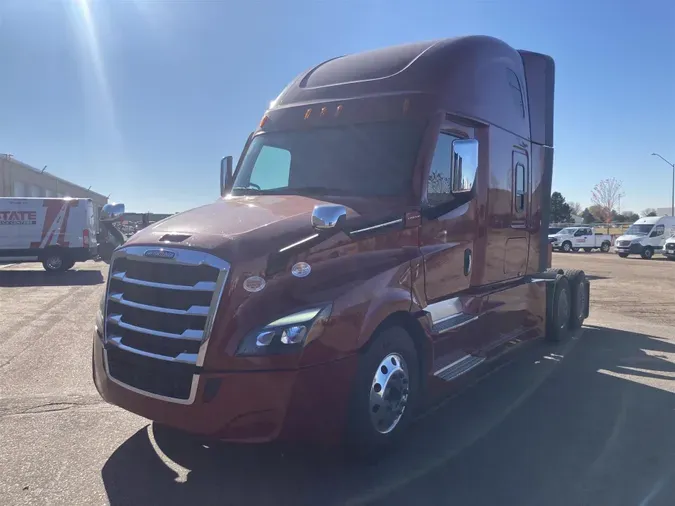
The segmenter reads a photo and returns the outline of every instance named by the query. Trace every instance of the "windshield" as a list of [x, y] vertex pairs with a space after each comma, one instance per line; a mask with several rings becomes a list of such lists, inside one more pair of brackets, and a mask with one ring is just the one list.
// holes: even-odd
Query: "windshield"
[[625, 235], [648, 235], [653, 228], [653, 224], [633, 224], [626, 230]]
[[232, 195], [267, 194], [299, 194], [377, 196], [396, 196], [407, 195], [411, 188], [413, 170], [422, 135], [423, 125], [408, 121], [397, 121], [349, 125], [317, 129], [266, 133], [256, 136], [250, 144], [233, 185]]

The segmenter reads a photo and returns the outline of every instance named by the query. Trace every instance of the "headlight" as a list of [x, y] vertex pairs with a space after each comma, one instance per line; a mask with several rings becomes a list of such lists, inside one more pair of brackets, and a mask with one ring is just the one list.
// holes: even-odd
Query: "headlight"
[[331, 313], [332, 307], [328, 305], [300, 311], [276, 320], [247, 334], [240, 343], [236, 355], [243, 356], [276, 355], [281, 354], [296, 353], [322, 333], [325, 324]]
[[641, 243], [641, 239], [637, 238], [639, 239], [633, 239], [631, 242], [631, 244], [639, 244]]

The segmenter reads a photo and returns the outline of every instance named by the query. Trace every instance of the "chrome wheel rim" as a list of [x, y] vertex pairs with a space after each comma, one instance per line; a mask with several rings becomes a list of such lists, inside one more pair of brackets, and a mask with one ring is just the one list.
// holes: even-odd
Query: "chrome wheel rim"
[[570, 245], [566, 243], [566, 244], [563, 245], [563, 250], [566, 252], [572, 251], [570, 250], [572, 249]]
[[57, 256], [53, 256], [55, 257], [49, 257], [46, 262], [47, 265], [50, 270], [57, 270], [61, 267], [63, 262], [61, 258]]
[[376, 431], [382, 434], [390, 433], [399, 423], [408, 404], [409, 392], [409, 374], [407, 364], [401, 355], [397, 353], [390, 353], [380, 362], [374, 375], [370, 388], [369, 406], [371, 421]]

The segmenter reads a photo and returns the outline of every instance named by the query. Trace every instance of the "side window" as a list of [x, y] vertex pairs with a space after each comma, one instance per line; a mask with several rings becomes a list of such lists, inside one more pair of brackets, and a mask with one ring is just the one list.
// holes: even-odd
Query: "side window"
[[264, 145], [261, 149], [258, 155], [249, 180], [252, 187], [258, 187], [262, 190], [266, 190], [287, 187], [289, 183], [289, 178], [291, 162], [291, 153], [287, 150], [267, 145]]
[[525, 212], [526, 206], [526, 199], [527, 195], [526, 188], [527, 188], [526, 181], [526, 171], [525, 166], [521, 163], [517, 163], [514, 170], [515, 174], [514, 197], [514, 208], [515, 214], [521, 214]]
[[519, 80], [515, 72], [510, 69], [507, 69], [507, 80], [510, 91], [512, 95], [513, 101], [521, 117], [525, 117], [525, 111], [522, 88]]
[[655, 237], [664, 235], [665, 231], [665, 226], [663, 225], [657, 225], [651, 235], [651, 237]]
[[427, 184], [427, 200], [430, 205], [439, 205], [452, 199], [451, 187], [452, 153], [452, 143], [457, 137], [440, 132], [431, 164]]

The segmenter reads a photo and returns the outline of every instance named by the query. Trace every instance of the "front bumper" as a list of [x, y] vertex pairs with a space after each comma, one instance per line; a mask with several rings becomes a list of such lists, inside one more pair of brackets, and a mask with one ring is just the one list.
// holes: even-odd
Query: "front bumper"
[[664, 248], [662, 251], [663, 255], [667, 257], [668, 258], [675, 258], [675, 249], [670, 249]]
[[357, 355], [316, 366], [293, 370], [237, 372], [199, 372], [194, 398], [189, 403], [179, 404], [133, 391], [113, 380], [107, 373], [104, 358], [105, 350], [98, 331], [94, 331], [93, 344], [93, 377], [97, 390], [106, 401], [151, 420], [188, 432], [219, 440], [237, 442], [267, 442], [275, 440], [286, 440], [334, 443], [339, 440], [345, 425], [349, 394], [357, 363]]
[[615, 252], [618, 254], [643, 254], [645, 247], [640, 244], [631, 244], [628, 246], [621, 246], [615, 245]]

